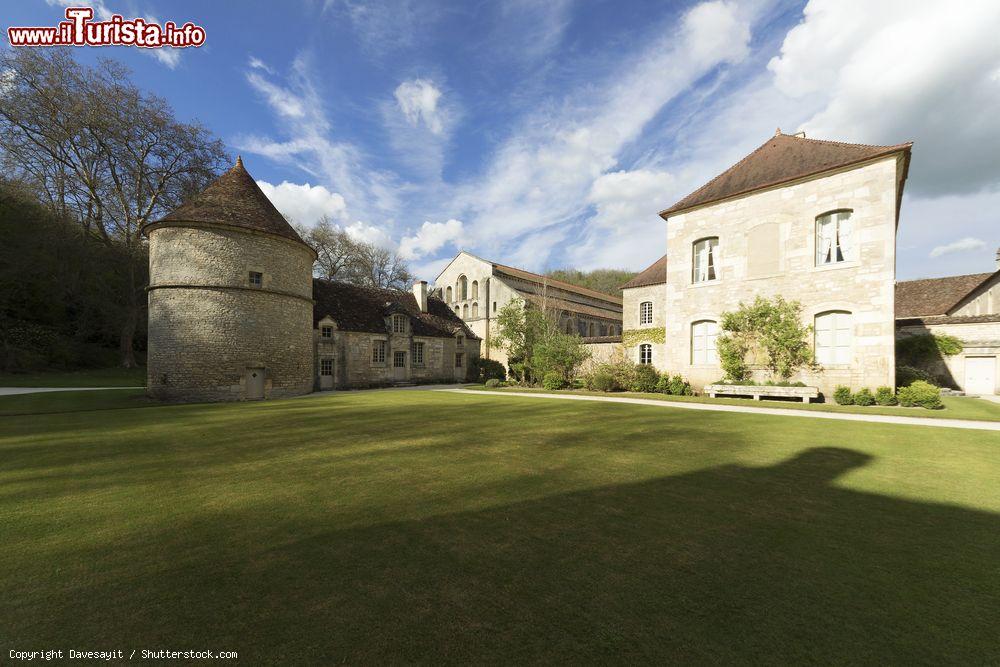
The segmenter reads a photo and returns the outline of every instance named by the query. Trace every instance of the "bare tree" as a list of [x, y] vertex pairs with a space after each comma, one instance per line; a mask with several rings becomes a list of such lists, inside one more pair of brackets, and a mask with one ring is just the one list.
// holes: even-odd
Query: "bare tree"
[[355, 239], [324, 215], [313, 228], [298, 227], [299, 234], [319, 253], [315, 271], [318, 277], [370, 287], [406, 290], [414, 280], [405, 261], [395, 251], [367, 242]]
[[103, 60], [95, 67], [81, 66], [64, 49], [17, 49], [0, 54], [0, 69], [8, 73], [0, 99], [0, 147], [4, 154], [4, 164], [22, 179], [30, 182], [58, 213], [75, 217], [87, 233], [107, 245], [121, 247], [128, 261], [129, 289], [119, 338], [123, 366], [134, 366], [133, 341], [144, 305], [145, 267], [142, 227], [179, 205], [184, 198], [204, 187], [227, 161], [223, 145], [200, 124], [179, 122], [164, 99], [144, 93], [130, 81], [128, 69], [112, 60]]

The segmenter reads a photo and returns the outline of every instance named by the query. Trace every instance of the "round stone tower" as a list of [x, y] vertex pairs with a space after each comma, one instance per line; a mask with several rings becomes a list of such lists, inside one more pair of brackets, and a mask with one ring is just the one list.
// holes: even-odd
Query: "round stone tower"
[[148, 291], [148, 395], [161, 400], [192, 401], [222, 401], [273, 398], [309, 393], [313, 387], [312, 298], [312, 268], [316, 255], [265, 196], [238, 158], [235, 165], [198, 195], [162, 219], [144, 227], [149, 240], [150, 284]]

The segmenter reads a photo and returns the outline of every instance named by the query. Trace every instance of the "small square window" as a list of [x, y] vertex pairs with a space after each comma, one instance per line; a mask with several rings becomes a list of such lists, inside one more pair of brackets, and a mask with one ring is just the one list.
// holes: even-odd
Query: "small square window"
[[321, 326], [321, 338], [332, 338], [333, 329], [332, 326]]
[[333, 359], [325, 358], [321, 360], [320, 374], [324, 376], [333, 376]]
[[249, 271], [249, 286], [258, 288], [262, 287], [263, 278], [263, 274], [259, 272]]

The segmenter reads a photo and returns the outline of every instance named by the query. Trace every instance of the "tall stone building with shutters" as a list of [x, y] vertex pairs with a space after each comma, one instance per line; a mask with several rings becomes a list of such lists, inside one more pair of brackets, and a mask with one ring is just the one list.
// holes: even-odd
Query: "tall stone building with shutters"
[[156, 399], [178, 401], [223, 401], [290, 397], [320, 389], [465, 379], [479, 352], [479, 340], [443, 302], [427, 295], [426, 283], [415, 284], [413, 293], [359, 288], [312, 278], [316, 255], [274, 207], [238, 159], [235, 165], [198, 195], [143, 230], [149, 240], [148, 335], [147, 392]]

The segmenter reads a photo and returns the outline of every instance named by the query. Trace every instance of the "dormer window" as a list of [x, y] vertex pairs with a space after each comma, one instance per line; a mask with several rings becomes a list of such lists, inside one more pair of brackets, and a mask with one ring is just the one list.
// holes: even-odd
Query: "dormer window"
[[263, 274], [259, 272], [251, 271], [249, 273], [249, 283], [250, 287], [257, 288], [261, 288], [263, 280]]
[[462, 335], [458, 335], [456, 339], [456, 341], [457, 347], [462, 348], [464, 347], [464, 343], [465, 337]]
[[816, 266], [829, 265], [856, 259], [853, 241], [853, 224], [851, 220], [851, 211], [845, 210], [831, 212], [820, 216], [816, 220]]
[[328, 325], [321, 326], [321, 338], [332, 338], [333, 327]]
[[693, 246], [692, 283], [700, 283], [717, 280], [718, 241], [718, 237], [711, 237], [696, 241]]
[[392, 333], [406, 333], [406, 316], [399, 314], [394, 314], [391, 319], [392, 329]]

